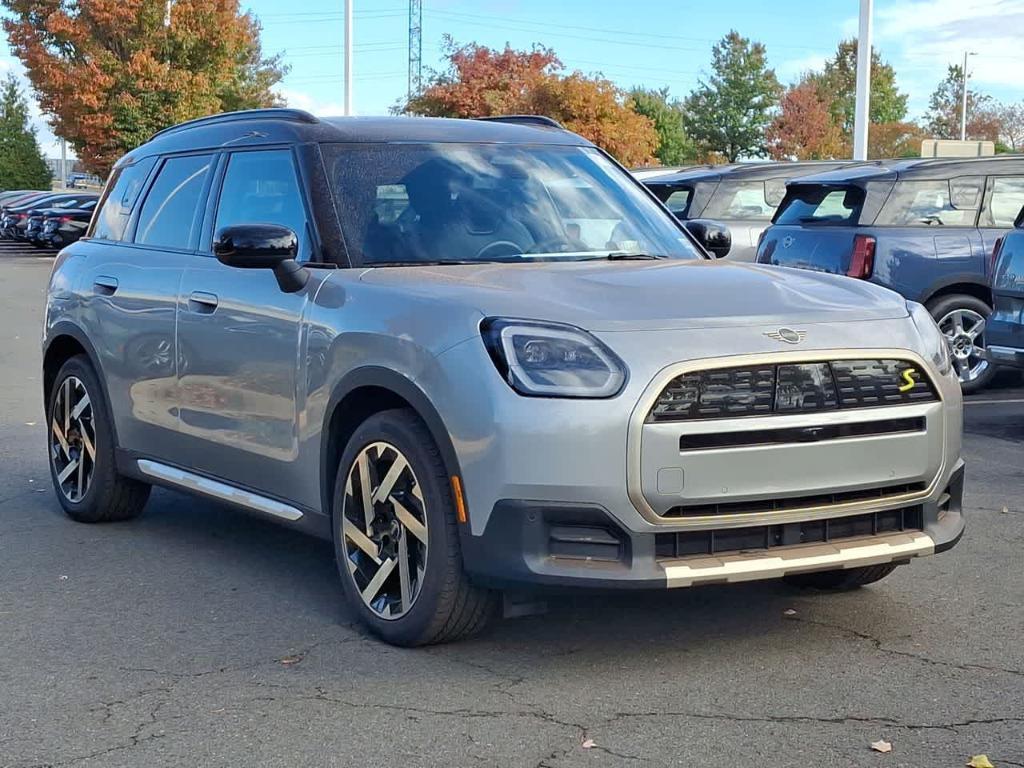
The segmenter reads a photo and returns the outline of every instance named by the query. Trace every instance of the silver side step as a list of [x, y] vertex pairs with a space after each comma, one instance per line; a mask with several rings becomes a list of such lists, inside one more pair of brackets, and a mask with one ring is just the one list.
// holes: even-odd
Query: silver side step
[[174, 467], [150, 460], [141, 459], [137, 461], [138, 470], [144, 475], [201, 495], [231, 503], [289, 521], [296, 521], [303, 517], [303, 513], [294, 507], [257, 494]]

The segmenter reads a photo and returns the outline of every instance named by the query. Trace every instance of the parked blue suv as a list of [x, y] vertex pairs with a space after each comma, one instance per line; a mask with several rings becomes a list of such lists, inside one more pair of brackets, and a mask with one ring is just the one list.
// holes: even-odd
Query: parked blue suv
[[1015, 229], [1001, 240], [995, 251], [992, 283], [994, 306], [986, 330], [988, 356], [992, 362], [1017, 368], [1024, 368], [1024, 208], [1022, 208], [1015, 222]]
[[986, 321], [991, 311], [990, 262], [996, 241], [1010, 230], [1024, 202], [1024, 155], [990, 158], [881, 161], [801, 178], [787, 185], [786, 195], [758, 248], [757, 262], [843, 274], [883, 285], [926, 305], [948, 340], [964, 392], [982, 390], [996, 370], [985, 354]]

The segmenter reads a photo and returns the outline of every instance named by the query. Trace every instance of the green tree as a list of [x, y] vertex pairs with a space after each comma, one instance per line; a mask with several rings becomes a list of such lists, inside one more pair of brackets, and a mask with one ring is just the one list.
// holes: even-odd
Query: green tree
[[[926, 115], [926, 128], [933, 138], [946, 139], [959, 139], [963, 92], [963, 68], [958, 65], [949, 65], [946, 77], [937, 87], [930, 98], [928, 111]], [[990, 96], [978, 92], [968, 87], [967, 96], [967, 139], [998, 141], [999, 137], [1001, 122], [996, 112], [996, 106]]]
[[[805, 78], [815, 85], [820, 98], [828, 104], [833, 120], [848, 138], [852, 136], [854, 125], [856, 95], [857, 39], [841, 40], [834, 56], [826, 62], [823, 72], [810, 74]], [[871, 123], [892, 123], [904, 121], [907, 113], [908, 96], [898, 90], [895, 71], [891, 65], [882, 61], [877, 51], [872, 49], [871, 74], [871, 89], [869, 115]]]
[[636, 87], [630, 93], [630, 104], [634, 112], [644, 116], [653, 122], [659, 141], [655, 154], [661, 165], [679, 165], [695, 161], [698, 155], [696, 147], [685, 131], [683, 106], [676, 102], [670, 102], [667, 87], [659, 90]]
[[774, 72], [767, 64], [765, 46], [752, 41], [731, 30], [712, 50], [712, 75], [707, 81], [701, 80], [698, 87], [686, 99], [684, 124], [687, 132], [705, 151], [719, 153], [731, 162], [743, 157], [763, 157], [767, 152], [765, 133], [782, 90]]
[[24, 94], [14, 74], [9, 74], [0, 87], [0, 189], [49, 189], [52, 176], [38, 145], [35, 129], [29, 124], [28, 104]]

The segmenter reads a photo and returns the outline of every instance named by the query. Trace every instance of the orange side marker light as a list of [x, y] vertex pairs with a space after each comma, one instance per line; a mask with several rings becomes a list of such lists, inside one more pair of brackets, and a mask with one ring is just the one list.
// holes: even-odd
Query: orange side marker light
[[451, 476], [451, 486], [456, 509], [457, 518], [458, 522], [463, 524], [467, 523], [467, 516], [463, 494], [461, 480], [457, 475]]

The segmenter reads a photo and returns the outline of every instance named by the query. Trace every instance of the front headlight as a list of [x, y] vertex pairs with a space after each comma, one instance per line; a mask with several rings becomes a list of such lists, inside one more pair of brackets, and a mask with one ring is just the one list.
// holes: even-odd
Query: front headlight
[[521, 394], [532, 396], [587, 398], [602, 398], [614, 396], [621, 390], [626, 378], [626, 367], [601, 341], [585, 331], [574, 326], [537, 321], [496, 318], [489, 318], [482, 325], [483, 340], [498, 370], [513, 389]]
[[934, 320], [926, 308], [917, 302], [907, 301], [907, 306], [912, 320], [923, 343], [925, 355], [935, 366], [942, 375], [946, 375], [951, 371], [952, 361], [946, 337], [941, 333]]

